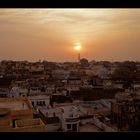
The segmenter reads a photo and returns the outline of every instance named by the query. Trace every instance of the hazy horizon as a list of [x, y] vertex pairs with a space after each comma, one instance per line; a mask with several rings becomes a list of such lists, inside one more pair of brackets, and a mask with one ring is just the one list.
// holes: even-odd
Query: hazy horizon
[[68, 9], [63, 9], [0, 9], [0, 60], [9, 60], [22, 61], [26, 60], [32, 62], [40, 60], [43, 60], [55, 62], [73, 62], [77, 61], [77, 53], [73, 48], [77, 42], [78, 43], [81, 44], [82, 48], [80, 52], [82, 58], [87, 58], [90, 62], [91, 60], [102, 61], [140, 61], [140, 54], [139, 56], [140, 49], [140, 9], [75, 9]]
[[[64, 61], [66, 60], [62, 61], [53, 61], [45, 59], [40, 60], [42, 59], [36, 60], [28, 60], [24, 59], [20, 60], [16, 59], [18, 60], [14, 59], [3, 59], [1, 60], [0, 61], [0, 62], [5, 61], [11, 61], [15, 62], [13, 61], [21, 62], [25, 61], [33, 63], [36, 62], [40, 62], [38, 61], [43, 62], [44, 61], [58, 63], [63, 63], [67, 62], [74, 63], [79, 62], [77, 60], [71, 61]], [[84, 57], [83, 58], [88, 60], [90, 62], [94, 61], [97, 62], [107, 61], [112, 63], [117, 62], [127, 62], [125, 61], [134, 62], [139, 62], [140, 64], [140, 60], [119, 60], [121, 61], [117, 60], [102, 60], [88, 59]]]

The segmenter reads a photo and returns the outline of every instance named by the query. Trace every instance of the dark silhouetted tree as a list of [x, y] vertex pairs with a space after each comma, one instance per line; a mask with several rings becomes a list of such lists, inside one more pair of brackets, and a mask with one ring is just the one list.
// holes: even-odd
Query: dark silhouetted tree
[[128, 61], [129, 62], [124, 62], [119, 65], [116, 69], [112, 75], [112, 79], [114, 80], [118, 80], [123, 82], [125, 88], [131, 87], [131, 85], [136, 78], [136, 68], [134, 64], [135, 63], [132, 63]]

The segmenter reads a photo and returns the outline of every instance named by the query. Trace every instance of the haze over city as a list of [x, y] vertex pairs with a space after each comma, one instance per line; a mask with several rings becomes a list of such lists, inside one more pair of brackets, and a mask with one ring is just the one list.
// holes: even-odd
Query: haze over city
[[74, 49], [75, 44], [79, 44], [81, 47], [80, 52], [82, 57], [86, 58], [89, 60], [112, 60], [117, 61], [132, 60], [136, 61], [140, 60], [140, 54], [139, 56], [140, 47], [140, 43], [139, 39], [140, 33], [140, 9], [0, 9], [0, 60], [8, 59], [15, 60], [23, 60], [36, 61], [40, 59], [44, 60], [60, 62], [69, 61], [77, 61], [77, 50]]

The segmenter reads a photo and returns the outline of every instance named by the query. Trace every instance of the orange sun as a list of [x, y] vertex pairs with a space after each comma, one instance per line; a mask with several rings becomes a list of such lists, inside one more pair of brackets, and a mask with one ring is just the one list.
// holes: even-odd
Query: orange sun
[[75, 50], [80, 51], [81, 50], [81, 46], [78, 42], [74, 47]]

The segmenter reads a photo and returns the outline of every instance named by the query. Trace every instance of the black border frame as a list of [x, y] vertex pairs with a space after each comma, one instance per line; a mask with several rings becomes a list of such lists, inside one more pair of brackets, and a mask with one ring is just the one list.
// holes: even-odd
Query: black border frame
[[138, 8], [140, 7], [139, 0], [1, 0], [0, 3], [0, 8]]
[[[140, 8], [139, 0], [95, 0], [97, 1], [93, 0], [1, 0], [0, 3], [0, 8]], [[56, 132], [37, 133], [27, 133], [29, 132], [23, 133], [15, 132], [10, 133], [8, 132], [4, 133], [0, 132], [0, 136], [1, 140], [3, 139], [26, 140], [36, 140], [34, 139], [41, 140], [46, 139], [50, 140], [55, 139], [61, 139], [59, 140], [66, 139], [64, 140], [69, 139], [73, 140], [74, 139], [85, 140], [109, 139], [113, 140], [115, 139], [119, 140], [120, 139], [127, 139], [127, 137], [131, 139], [134, 139], [140, 136], [140, 133], [138, 132], [123, 132], [111, 133], [103, 132], [105, 133], [99, 132], [100, 133], [92, 132], [94, 133], [89, 132], [83, 133], [82, 132], [78, 133], [68, 133], [62, 132], [54, 133]]]

